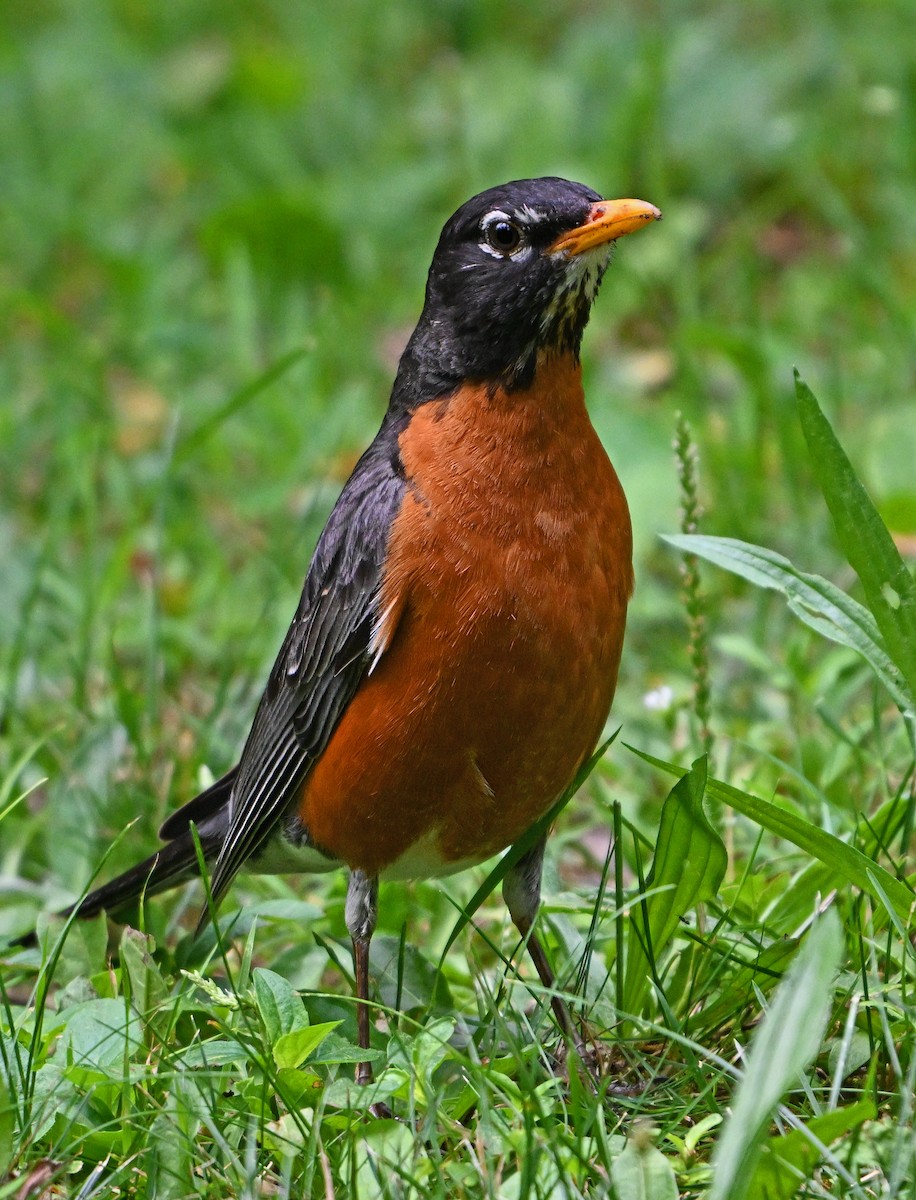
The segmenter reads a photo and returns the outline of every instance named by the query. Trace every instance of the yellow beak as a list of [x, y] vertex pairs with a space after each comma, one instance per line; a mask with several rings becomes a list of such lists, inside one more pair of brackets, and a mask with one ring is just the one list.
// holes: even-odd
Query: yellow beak
[[637, 230], [649, 222], [662, 219], [662, 212], [652, 204], [636, 199], [619, 199], [615, 200], [604, 200], [592, 205], [585, 223], [560, 235], [547, 249], [548, 254], [564, 253], [568, 256], [575, 256]]

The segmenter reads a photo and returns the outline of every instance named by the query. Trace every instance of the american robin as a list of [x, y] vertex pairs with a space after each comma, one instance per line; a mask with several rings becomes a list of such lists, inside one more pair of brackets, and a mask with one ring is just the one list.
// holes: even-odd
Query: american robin
[[[377, 916], [378, 880], [440, 876], [477, 864], [517, 841], [561, 796], [599, 740], [614, 692], [633, 577], [630, 520], [623, 490], [586, 412], [579, 360], [580, 341], [615, 240], [662, 216], [656, 207], [638, 200], [605, 200], [583, 185], [555, 177], [509, 182], [471, 198], [446, 222], [432, 260], [423, 312], [402, 356], [382, 426], [348, 480], [316, 546], [299, 605], [271, 673], [237, 766], [165, 821], [160, 851], [87, 896], [70, 911], [85, 917], [176, 885], [199, 871], [190, 823], [194, 822], [210, 873], [213, 902], [219, 903], [237, 872], [308, 872], [348, 868], [346, 923], [353, 942], [360, 1048], [369, 1049], [368, 951]], [[555, 981], [533, 927], [540, 899], [543, 838], [504, 876], [504, 898], [548, 991]], [[555, 994], [552, 1004], [563, 1031], [574, 1033], [567, 1009]], [[369, 1064], [360, 1065], [357, 1079], [371, 1079]]]

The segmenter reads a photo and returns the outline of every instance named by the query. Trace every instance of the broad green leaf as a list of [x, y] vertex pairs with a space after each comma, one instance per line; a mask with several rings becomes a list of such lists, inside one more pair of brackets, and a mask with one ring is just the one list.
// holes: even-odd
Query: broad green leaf
[[612, 1161], [610, 1173], [617, 1195], [628, 1200], [678, 1200], [678, 1191], [674, 1171], [664, 1155], [638, 1130], [630, 1139], [621, 1154]]
[[37, 1142], [59, 1117], [73, 1117], [84, 1105], [84, 1099], [64, 1069], [60, 1062], [50, 1061], [41, 1066], [33, 1076], [30, 1102], [28, 1112], [28, 1136]]
[[167, 1010], [168, 989], [151, 954], [151, 950], [155, 948], [155, 943], [151, 937], [129, 927], [124, 927], [120, 943], [120, 959], [129, 981], [131, 1003], [141, 1018], [160, 1036], [164, 1036], [172, 1018]]
[[316, 1025], [295, 1029], [280, 1036], [273, 1044], [273, 1057], [277, 1068], [298, 1068], [309, 1056], [341, 1022], [334, 1021]]
[[213, 1068], [233, 1063], [245, 1062], [250, 1056], [249, 1050], [239, 1042], [222, 1039], [211, 1039], [211, 1040], [194, 1043], [180, 1055], [178, 1061], [184, 1066], [190, 1068], [204, 1067]]
[[839, 884], [835, 866], [826, 864], [817, 859], [812, 859], [790, 877], [773, 904], [765, 912], [766, 925], [772, 932], [785, 935], [805, 923], [818, 902]]
[[866, 1031], [851, 1031], [851, 1037], [838, 1037], [832, 1040], [828, 1057], [828, 1074], [835, 1082], [838, 1072], [842, 1071], [842, 1081], [861, 1069], [872, 1059], [873, 1050], [872, 1041]]
[[403, 1038], [391, 1051], [389, 1055], [390, 1060], [394, 1065], [404, 1060], [403, 1050], [406, 1050], [418, 1073], [431, 1078], [433, 1072], [449, 1052], [449, 1043], [455, 1032], [456, 1021], [449, 1017], [443, 1017], [418, 1030], [417, 1034], [412, 1038]]
[[725, 872], [727, 857], [723, 843], [707, 819], [703, 806], [706, 778], [706, 759], [700, 757], [672, 789], [663, 807], [652, 867], [646, 882], [647, 898], [632, 915], [636, 935], [630, 940], [625, 981], [624, 995], [618, 999], [619, 1006], [628, 1013], [637, 1014], [641, 1012], [649, 986], [650, 962], [655, 962], [678, 928], [681, 918], [699, 902], [714, 897]]
[[[85, 919], [64, 918], [55, 913], [40, 913], [36, 921], [36, 932], [43, 960], [52, 966], [55, 984], [65, 984], [78, 977], [88, 977], [107, 967], [108, 923], [104, 913]], [[66, 938], [60, 939], [66, 929]]]
[[373, 1104], [390, 1099], [394, 1094], [409, 1085], [410, 1078], [407, 1072], [389, 1068], [382, 1077], [367, 1085], [358, 1083], [349, 1075], [342, 1074], [327, 1084], [323, 1090], [322, 1097], [328, 1107], [364, 1111], [368, 1110]]
[[408, 943], [403, 945], [400, 938], [378, 934], [372, 941], [370, 951], [370, 963], [381, 1003], [405, 1013], [420, 1007], [451, 1008], [452, 1002], [447, 982], [436, 964], [430, 962], [420, 947]]
[[364, 1050], [344, 1037], [332, 1033], [327, 1036], [315, 1052], [312, 1061], [312, 1066], [316, 1063], [331, 1064], [353, 1064], [366, 1061], [371, 1062], [380, 1061], [385, 1058], [385, 1053], [380, 1050]]
[[123, 1063], [125, 1055], [130, 1058], [143, 1051], [142, 1033], [139, 1019], [133, 1011], [127, 1009], [123, 1000], [97, 999], [70, 1007], [61, 1014], [64, 1030], [57, 1052], [62, 1062], [66, 1062], [71, 1055], [73, 1063], [84, 1068], [97, 1070], [103, 1075], [109, 1075], [111, 1068]]
[[877, 509], [856, 474], [847, 456], [813, 394], [796, 372], [795, 383], [799, 418], [810, 452], [810, 461], [831, 514], [842, 550], [861, 581], [868, 605], [883, 636], [888, 653], [906, 680], [911, 695], [916, 695], [916, 585]]
[[[916, 904], [916, 895], [904, 884], [856, 848], [784, 808], [717, 780], [709, 780], [706, 787], [709, 795], [737, 810], [771, 832], [785, 839], [829, 866], [838, 875], [837, 886], [844, 880], [870, 895], [881, 905], [889, 903], [895, 916], [906, 928], [910, 926]], [[682, 776], [686, 773], [684, 768], [653, 757], [631, 747], [639, 757], [669, 773]]]
[[737, 1088], [731, 1110], [713, 1154], [713, 1180], [708, 1200], [746, 1200], [769, 1122], [779, 1101], [817, 1054], [830, 1012], [833, 982], [839, 967], [843, 946], [842, 932], [836, 912], [829, 910], [820, 917], [809, 932], [753, 1038], [747, 1055], [745, 1072]]
[[146, 1176], [145, 1189], [147, 1196], [160, 1200], [184, 1200], [196, 1191], [194, 1187], [196, 1159], [194, 1136], [200, 1124], [187, 1109], [173, 1088], [166, 1093], [163, 1107], [154, 1117], [150, 1126], [145, 1155], [141, 1157], [143, 1172]]
[[735, 539], [702, 535], [666, 535], [663, 540], [677, 549], [692, 554], [727, 570], [762, 588], [776, 591], [785, 596], [791, 610], [808, 626], [827, 639], [856, 651], [866, 660], [903, 713], [913, 713], [916, 709], [914, 693], [890, 657], [881, 632], [872, 614], [867, 609], [829, 581], [817, 575], [802, 572], [783, 556], [771, 550]]
[[[796, 1129], [785, 1135], [769, 1138], [763, 1146], [747, 1195], [747, 1200], [789, 1200], [797, 1194], [801, 1182], [810, 1178], [821, 1157], [819, 1149], [804, 1130]], [[806, 1130], [823, 1145], [827, 1146], [863, 1123], [874, 1118], [876, 1111], [872, 1100], [862, 1100], [852, 1105], [813, 1117], [806, 1125]]]
[[287, 920], [300, 923], [303, 928], [313, 924], [323, 915], [324, 909], [315, 903], [291, 898], [259, 901], [246, 903], [244, 907], [228, 914], [233, 938], [247, 936], [253, 926], [265, 918], [269, 920]]
[[254, 987], [257, 1007], [263, 1021], [269, 1042], [274, 1045], [282, 1035], [307, 1027], [309, 1023], [308, 1017], [303, 1001], [287, 979], [265, 968], [257, 968], [253, 973]]
[[[835, 868], [819, 861], [811, 861], [805, 868], [797, 873], [766, 914], [766, 925], [776, 931], [787, 932], [799, 926], [811, 912], [818, 896], [824, 897], [837, 883]], [[870, 861], [882, 855], [894, 836], [898, 835], [907, 809], [898, 799], [891, 799], [869, 816], [867, 824], [860, 826], [857, 836], [860, 850]], [[777, 760], [773, 760], [781, 770], [792, 770]]]

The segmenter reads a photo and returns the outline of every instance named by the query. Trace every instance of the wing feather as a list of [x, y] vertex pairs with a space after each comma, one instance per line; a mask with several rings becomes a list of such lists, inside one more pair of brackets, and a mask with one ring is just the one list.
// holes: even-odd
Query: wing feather
[[308, 771], [324, 749], [368, 667], [373, 626], [377, 619], [390, 528], [402, 504], [406, 487], [397, 455], [397, 429], [387, 417], [378, 435], [357, 466], [328, 521], [309, 568], [296, 616], [274, 665], [240, 761], [231, 794], [228, 831], [214, 868], [211, 887], [217, 903], [246, 859], [259, 851], [297, 797]]

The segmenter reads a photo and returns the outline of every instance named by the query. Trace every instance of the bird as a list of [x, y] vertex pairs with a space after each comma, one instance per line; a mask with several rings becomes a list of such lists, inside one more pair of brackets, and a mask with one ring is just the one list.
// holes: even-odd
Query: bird
[[[88, 917], [170, 888], [200, 873], [195, 834], [210, 878], [211, 907], [201, 914], [198, 933], [239, 872], [300, 873], [348, 870], [345, 918], [353, 949], [359, 1049], [370, 1050], [369, 945], [377, 921], [379, 880], [440, 877], [480, 863], [519, 841], [553, 807], [597, 746], [614, 696], [633, 581], [631, 521], [623, 488], [585, 409], [580, 356], [583, 331], [617, 239], [661, 218], [658, 207], [636, 199], [607, 200], [587, 186], [555, 176], [493, 186], [468, 200], [446, 221], [431, 261], [422, 312], [401, 356], [382, 424], [343, 488], [313, 552], [297, 609], [273, 665], [237, 765], [164, 821], [160, 850], [63, 911], [65, 916]], [[504, 874], [503, 896], [566, 1036], [578, 1036], [534, 927], [540, 901], [544, 834]], [[372, 1082], [370, 1062], [356, 1066], [357, 1083]]]

